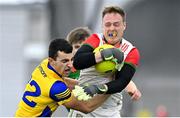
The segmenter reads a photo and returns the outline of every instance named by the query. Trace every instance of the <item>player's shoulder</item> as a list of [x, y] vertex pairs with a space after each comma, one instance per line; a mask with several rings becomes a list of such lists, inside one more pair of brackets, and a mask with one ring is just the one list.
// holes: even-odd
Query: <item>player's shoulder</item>
[[47, 77], [47, 73], [46, 73], [48, 61], [48, 59], [44, 59], [34, 70], [32, 73], [32, 77], [33, 76], [40, 78], [44, 78]]
[[139, 50], [135, 47], [130, 51], [130, 55], [135, 55], [139, 57], [140, 55], [140, 54]]
[[139, 64], [140, 56], [139, 50], [137, 48], [133, 48], [129, 53], [126, 58], [125, 61], [126, 62], [130, 63], [136, 66], [140, 65]]
[[62, 81], [55, 81], [52, 85], [49, 92], [50, 93], [50, 97], [54, 100], [56, 101], [60, 101], [66, 99], [70, 97], [71, 93], [66, 84]]

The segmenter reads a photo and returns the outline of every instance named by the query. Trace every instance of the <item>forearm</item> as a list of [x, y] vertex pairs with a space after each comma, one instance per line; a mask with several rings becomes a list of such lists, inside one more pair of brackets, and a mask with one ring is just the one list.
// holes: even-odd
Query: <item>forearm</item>
[[87, 45], [82, 45], [81, 47], [77, 52], [74, 57], [73, 64], [74, 67], [79, 70], [87, 68], [96, 64], [96, 61], [95, 56], [93, 52], [94, 49], [91, 47]]
[[131, 80], [127, 86], [126, 85], [125, 91], [129, 93], [134, 93], [135, 90], [136, 92], [137, 88], [134, 82]]
[[87, 101], [79, 101], [76, 97], [72, 96], [71, 101], [68, 102], [63, 104], [65, 106], [68, 108], [69, 108], [80, 111], [84, 113], [89, 113], [91, 112], [103, 104], [103, 102], [111, 95], [106, 94], [108, 95], [104, 95], [105, 94], [101, 95], [97, 95], [95, 96], [91, 99]]
[[136, 101], [140, 99], [141, 97], [141, 93], [139, 89], [137, 88], [136, 84], [132, 81], [130, 81], [130, 82], [125, 89], [125, 90], [131, 97], [131, 99]]
[[131, 66], [127, 64], [124, 64], [123, 68], [116, 74], [116, 79], [106, 84], [108, 88], [108, 91], [105, 93], [109, 94], [113, 94], [119, 92], [121, 92], [128, 84], [131, 80], [135, 72], [135, 68], [134, 68]]
[[87, 107], [89, 110], [91, 112], [103, 104], [110, 95], [111, 94], [97, 94], [97, 95], [93, 97], [93, 98], [86, 102]]

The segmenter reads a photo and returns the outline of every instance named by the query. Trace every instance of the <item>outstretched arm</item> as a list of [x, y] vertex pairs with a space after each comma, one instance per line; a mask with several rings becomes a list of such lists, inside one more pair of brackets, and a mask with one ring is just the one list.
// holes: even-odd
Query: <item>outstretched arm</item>
[[87, 101], [79, 101], [76, 97], [75, 98], [73, 94], [72, 97], [71, 101], [67, 102], [63, 104], [65, 107], [80, 111], [85, 113], [89, 113], [91, 112], [103, 104], [103, 102], [111, 95], [97, 95], [95, 96], [91, 99]]

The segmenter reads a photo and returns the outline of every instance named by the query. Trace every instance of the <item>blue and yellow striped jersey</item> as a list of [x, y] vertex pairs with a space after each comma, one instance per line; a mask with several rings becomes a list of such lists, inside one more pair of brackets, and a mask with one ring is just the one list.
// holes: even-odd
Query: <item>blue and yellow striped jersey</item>
[[64, 81], [60, 75], [48, 64], [48, 59], [44, 59], [41, 64], [37, 67], [36, 68], [32, 74], [32, 78], [31, 79], [26, 86], [22, 99], [20, 102], [17, 110], [15, 116], [43, 116], [51, 116], [51, 114], [55, 111], [57, 107], [65, 102], [66, 102], [70, 101], [71, 97], [71, 93], [70, 91], [64, 82]]

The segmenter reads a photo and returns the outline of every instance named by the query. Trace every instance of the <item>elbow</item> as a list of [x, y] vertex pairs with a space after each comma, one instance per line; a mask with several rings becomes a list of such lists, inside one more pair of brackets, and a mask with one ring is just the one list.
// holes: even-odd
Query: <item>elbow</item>
[[82, 104], [81, 107], [81, 112], [82, 112], [86, 114], [92, 112], [94, 110], [95, 110], [96, 107], [93, 106], [89, 104], [85, 103], [86, 104]]
[[87, 107], [85, 107], [82, 112], [86, 114], [92, 112], [94, 109]]
[[93, 111], [94, 110], [88, 110], [83, 113], [87, 114]]
[[94, 108], [89, 107], [87, 108], [86, 109], [86, 113], [89, 113], [95, 110]]

